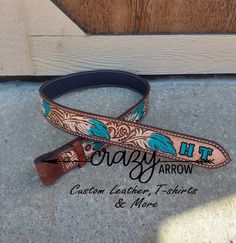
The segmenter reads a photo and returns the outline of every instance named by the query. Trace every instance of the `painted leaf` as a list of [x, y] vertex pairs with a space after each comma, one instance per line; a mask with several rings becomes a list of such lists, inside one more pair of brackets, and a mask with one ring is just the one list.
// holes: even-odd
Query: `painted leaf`
[[151, 149], [155, 151], [159, 151], [158, 150], [165, 153], [169, 153], [173, 155], [176, 155], [176, 151], [173, 145], [173, 142], [166, 136], [159, 134], [153, 133], [147, 141], [148, 144], [150, 148]]
[[63, 119], [63, 123], [67, 128], [68, 129], [74, 132], [78, 132], [78, 131], [87, 135], [89, 135], [88, 132], [89, 128], [92, 126], [88, 119], [75, 116], [72, 116], [65, 119]]
[[89, 121], [92, 125], [88, 130], [88, 134], [92, 136], [97, 136], [103, 138], [110, 139], [110, 136], [106, 126], [105, 125], [105, 124], [97, 120], [93, 119], [89, 119]]
[[51, 108], [50, 109], [50, 104], [44, 100], [42, 98], [41, 101], [43, 115], [47, 117], [49, 113]]
[[143, 117], [144, 113], [145, 104], [143, 101], [136, 109], [135, 111], [128, 116], [127, 120], [132, 121], [137, 121], [141, 119]]
[[89, 119], [81, 117], [75, 116], [71, 116], [63, 120], [63, 123], [65, 127], [74, 132], [78, 132], [83, 133], [87, 135], [95, 136], [107, 139], [110, 139], [110, 136], [106, 126], [105, 125], [105, 124], [97, 120], [93, 119]]
[[101, 148], [104, 144], [105, 143], [97, 141], [91, 140], [89, 140], [88, 143], [89, 144], [91, 145], [93, 150], [97, 150]]
[[140, 119], [144, 114], [144, 111], [145, 105], [143, 101], [137, 108], [135, 112], [138, 118]]

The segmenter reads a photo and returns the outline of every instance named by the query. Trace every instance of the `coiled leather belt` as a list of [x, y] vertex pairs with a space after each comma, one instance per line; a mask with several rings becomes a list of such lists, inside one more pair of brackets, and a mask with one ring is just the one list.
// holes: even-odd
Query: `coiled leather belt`
[[[231, 160], [225, 149], [217, 143], [209, 140], [162, 129], [138, 123], [147, 113], [149, 104], [148, 99], [150, 88], [148, 82], [134, 74], [120, 71], [99, 70], [97, 71], [83, 72], [66, 76], [44, 83], [40, 89], [41, 103], [41, 110], [44, 116], [50, 124], [66, 132], [77, 136], [76, 139], [56, 150], [52, 152], [42, 155], [35, 160], [35, 164], [38, 174], [44, 185], [50, 185], [70, 170], [76, 167], [82, 167], [86, 162], [96, 151], [101, 149], [110, 145], [116, 145], [134, 150], [137, 150], [149, 153], [156, 151], [156, 156], [163, 157], [173, 160], [188, 163], [207, 168], [217, 168], [227, 164]], [[128, 88], [142, 95], [142, 98], [128, 110], [117, 118], [103, 116], [69, 108], [55, 102], [55, 98], [76, 90], [99, 86], [108, 86]]]

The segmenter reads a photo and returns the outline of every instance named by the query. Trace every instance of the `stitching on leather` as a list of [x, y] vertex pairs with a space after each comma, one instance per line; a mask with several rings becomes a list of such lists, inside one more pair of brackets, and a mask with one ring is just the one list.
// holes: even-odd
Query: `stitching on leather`
[[[200, 166], [200, 167], [211, 168], [217, 168], [222, 166], [228, 163], [228, 157], [224, 157], [226, 158], [226, 161], [222, 163], [215, 165], [211, 165], [201, 164], [194, 162], [189, 162], [181, 158], [180, 158], [170, 155], [157, 151], [157, 155], [158, 155], [161, 157], [169, 158], [174, 159], [188, 163], [194, 164]], [[92, 139], [94, 140], [111, 144], [119, 146], [121, 146], [118, 142], [104, 140], [96, 137], [89, 136], [85, 134], [77, 134], [62, 127], [58, 125], [53, 123], [49, 120], [47, 119], [50, 124], [56, 127], [61, 130], [66, 131], [69, 133], [73, 135], [80, 136], [89, 139], [93, 138]], [[139, 147], [135, 146], [132, 147], [128, 145], [122, 144], [122, 146], [130, 149], [133, 150], [133, 148], [137, 148], [136, 149], [141, 151], [144, 152], [149, 151], [147, 152], [152, 153], [154, 152], [148, 149], [146, 150]], [[223, 153], [224, 155], [224, 151], [220, 151]], [[213, 146], [215, 146], [214, 143]]]
[[[134, 112], [137, 107], [141, 102], [138, 102], [136, 106], [136, 107], [132, 108], [134, 109], [129, 110], [118, 118], [123, 120], [128, 117], [130, 113]], [[74, 148], [72, 147], [70, 148], [69, 148], [60, 152], [58, 156], [59, 159], [63, 154], [68, 152], [73, 151], [75, 152]], [[148, 100], [149, 96], [145, 96], [143, 101], [147, 110], [149, 106], [149, 104]], [[78, 166], [73, 167], [69, 169], [65, 166], [64, 167], [64, 163], [62, 163], [63, 171], [65, 172], [69, 171], [74, 168]], [[109, 147], [109, 144], [108, 143], [104, 143], [104, 144], [100, 149], [104, 148]], [[85, 138], [84, 140], [85, 142], [89, 141], [89, 139]], [[92, 156], [86, 156], [87, 159]], [[95, 151], [91, 154], [93, 154], [97, 151]], [[50, 124], [54, 125], [54, 123], [52, 123]], [[145, 116], [141, 117], [141, 120], [143, 117]], [[133, 122], [138, 122], [136, 121], [135, 121]]]
[[[130, 124], [129, 122], [122, 120], [118, 120], [118, 119], [102, 117], [98, 115], [89, 114], [89, 115], [80, 111], [76, 112], [72, 110], [68, 109], [61, 108], [61, 107], [53, 104], [49, 102], [51, 105], [62, 110], [66, 112], [70, 112], [74, 114], [82, 116], [88, 118], [93, 118], [110, 122], [111, 121], [116, 122], [127, 125], [136, 127], [137, 128], [145, 128], [145, 129], [163, 133], [167, 135], [175, 136], [188, 139], [199, 142], [211, 145], [217, 148], [222, 152], [225, 157], [227, 162], [226, 163], [228, 162], [228, 154], [226, 154], [224, 150], [216, 143], [206, 139], [202, 139], [193, 137], [183, 134], [176, 133], [160, 129], [160, 130], [156, 128], [150, 127], [146, 125], [141, 125], [134, 123]], [[77, 135], [79, 135], [83, 137], [86, 135], [84, 134], [77, 134], [72, 132], [72, 134]], [[65, 131], [69, 132], [69, 129], [61, 128]], [[104, 143], [104, 140], [100, 140], [98, 141], [103, 141]], [[111, 143], [115, 143], [113, 142], [111, 141]], [[174, 158], [176, 157], [172, 157], [170, 158]], [[96, 139], [97, 138], [93, 139], [96, 140]]]
[[[221, 151], [225, 158], [225, 162], [216, 165], [212, 165], [200, 164], [196, 162], [188, 162], [194, 164], [201, 167], [210, 168], [217, 168], [222, 166], [228, 163], [229, 159], [229, 155], [222, 148], [218, 143], [211, 141], [207, 139], [203, 139], [176, 132], [169, 131], [164, 129], [161, 129], [150, 126], [144, 124], [140, 125], [133, 122], [132, 124], [129, 122], [122, 119], [126, 117], [131, 112], [143, 101], [145, 101], [145, 106], [150, 104], [146, 104], [146, 100], [149, 98], [147, 93], [147, 95], [134, 105], [133, 110], [132, 108], [123, 114], [124, 116], [118, 118], [112, 118], [84, 112], [79, 110], [76, 111], [66, 107], [61, 107], [61, 105], [57, 103], [53, 103], [45, 97], [41, 97], [44, 99], [53, 107], [62, 111], [77, 115], [88, 118], [93, 118], [101, 121], [112, 122], [118, 123], [120, 125], [124, 124], [136, 128], [140, 128], [150, 130], [156, 132], [160, 132], [167, 135], [183, 138], [202, 143], [211, 145]], [[135, 148], [141, 151], [146, 152], [146, 150], [134, 145], [133, 147], [125, 144], [120, 145], [118, 142], [113, 141], [109, 141], [95, 137], [80, 133], [76, 133], [58, 125], [53, 123], [47, 118], [46, 118], [48, 122], [59, 129], [74, 135], [83, 137], [86, 139], [92, 139], [96, 141], [105, 142], [104, 148], [108, 144], [112, 144], [125, 147], [131, 149]], [[157, 151], [157, 155], [167, 158], [175, 159], [175, 160], [187, 162], [187, 161], [183, 159]], [[97, 71], [81, 72], [80, 75], [87, 74], [95, 74], [105, 72], [114, 72], [113, 70], [101, 70]], [[94, 86], [90, 86], [89, 88], [101, 86], [104, 87], [123, 87], [118, 85], [96, 85]], [[144, 80], [132, 74], [127, 72], [128, 75], [129, 75], [140, 81], [141, 81], [145, 84]], [[43, 85], [43, 89], [49, 85], [59, 80], [57, 79], [48, 82], [44, 87]], [[115, 71], [116, 73], [120, 73], [125, 74], [126, 72], [120, 71]], [[68, 78], [78, 74], [67, 75]], [[130, 90], [134, 90], [134, 91], [139, 93], [137, 90], [130, 88]], [[147, 149], [147, 150], [150, 153], [154, 152], [148, 149]], [[122, 86], [128, 89], [130, 87]], [[69, 92], [77, 91], [73, 90]]]
[[[67, 78], [72, 77], [78, 75], [80, 76], [85, 74], [89, 74], [106, 73], [113, 73], [114, 71], [115, 70], [98, 70], [96, 71], [87, 71], [81, 72], [78, 74], [74, 73], [76, 74], [67, 75]], [[138, 80], [143, 81], [141, 82], [145, 84], [145, 81], [137, 76], [136, 76], [133, 74], [128, 72], [122, 71], [116, 70], [118, 71], [115, 71], [117, 73], [126, 74], [133, 77]], [[45, 84], [44, 84], [43, 88], [46, 88], [48, 85], [58, 81], [59, 80], [64, 78], [62, 77], [63, 78], [59, 78], [49, 81]]]

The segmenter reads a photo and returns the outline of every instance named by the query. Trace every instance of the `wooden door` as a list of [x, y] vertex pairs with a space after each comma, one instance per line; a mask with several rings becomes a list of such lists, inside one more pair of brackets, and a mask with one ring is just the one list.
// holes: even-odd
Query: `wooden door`
[[52, 0], [54, 3], [85, 31], [91, 33], [115, 33], [124, 34], [131, 33], [135, 34], [139, 33], [227, 33], [236, 32], [236, 0]]
[[52, 0], [1, 0], [0, 5], [0, 76], [61, 75], [80, 71], [98, 69], [121, 69], [144, 75], [177, 74], [197, 74], [236, 73], [236, 17], [235, 10], [236, 0]]

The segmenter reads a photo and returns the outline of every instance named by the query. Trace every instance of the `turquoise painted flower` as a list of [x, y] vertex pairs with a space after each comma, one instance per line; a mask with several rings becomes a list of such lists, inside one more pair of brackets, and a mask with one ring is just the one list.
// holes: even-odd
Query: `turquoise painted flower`
[[151, 134], [150, 138], [147, 139], [147, 143], [150, 149], [152, 149], [154, 151], [160, 151], [162, 152], [171, 154], [176, 156], [176, 151], [173, 145], [173, 142], [166, 136], [159, 134], [154, 133], [152, 134]]
[[50, 111], [51, 110], [50, 105], [49, 103], [42, 99], [41, 98], [42, 111], [44, 116], [47, 117]]

